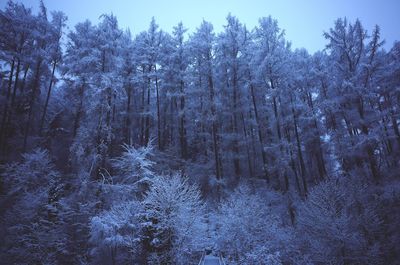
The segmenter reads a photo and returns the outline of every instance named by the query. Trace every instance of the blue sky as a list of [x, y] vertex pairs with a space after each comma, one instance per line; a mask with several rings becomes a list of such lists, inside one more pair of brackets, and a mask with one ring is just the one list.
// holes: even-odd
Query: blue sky
[[[395, 40], [400, 40], [400, 0], [274, 0], [158, 0], [43, 0], [49, 10], [60, 10], [66, 13], [69, 19], [68, 25], [71, 29], [77, 23], [88, 19], [97, 24], [99, 16], [104, 13], [112, 13], [116, 15], [122, 28], [130, 28], [133, 34], [147, 29], [153, 15], [157, 22], [163, 30], [171, 32], [173, 26], [182, 21], [189, 31], [194, 31], [200, 24], [203, 19], [211, 22], [214, 26], [216, 32], [220, 32], [223, 28], [227, 14], [230, 13], [235, 16], [250, 29], [256, 26], [259, 18], [270, 15], [278, 20], [280, 27], [285, 29], [287, 39], [291, 41], [294, 48], [304, 47], [311, 52], [323, 49], [326, 43], [322, 35], [324, 31], [328, 31], [336, 18], [345, 16], [353, 21], [358, 17], [366, 29], [370, 32], [375, 24], [381, 25], [382, 36], [387, 41], [385, 46], [388, 50]], [[21, 2], [37, 11], [39, 0], [19, 0]], [[6, 0], [0, 0], [0, 8], [4, 7]]]

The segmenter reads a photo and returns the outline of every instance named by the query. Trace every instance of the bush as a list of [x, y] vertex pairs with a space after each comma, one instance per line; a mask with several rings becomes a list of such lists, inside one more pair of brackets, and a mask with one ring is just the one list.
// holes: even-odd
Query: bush
[[32, 152], [23, 154], [23, 162], [6, 165], [3, 176], [6, 181], [6, 197], [1, 203], [7, 210], [3, 215], [1, 227], [7, 227], [3, 240], [6, 251], [1, 250], [3, 261], [9, 264], [52, 264], [56, 263], [57, 258], [63, 250], [65, 245], [64, 238], [60, 236], [62, 225], [59, 214], [60, 208], [58, 203], [59, 195], [59, 173], [55, 170], [47, 151], [42, 149], [37, 149]]
[[201, 218], [203, 214], [203, 205], [199, 189], [195, 186], [189, 184], [186, 179], [177, 175], [156, 177], [152, 181], [151, 187], [144, 200], [145, 216], [148, 223], [147, 229], [149, 237], [149, 242], [150, 250], [153, 254], [150, 259], [154, 261], [152, 264], [189, 264], [189, 258], [195, 250], [205, 248], [197, 245], [199, 234], [204, 236]]
[[373, 190], [367, 185], [353, 179], [341, 177], [328, 179], [312, 189], [307, 199], [300, 209], [298, 221], [298, 236], [302, 238], [306, 249], [306, 253], [309, 253], [314, 263], [321, 264], [379, 264], [381, 261], [381, 246], [377, 240], [382, 232], [382, 221], [379, 215], [378, 209], [379, 205], [373, 198]]
[[[284, 197], [276, 192], [262, 190], [264, 191], [260, 194], [253, 192], [248, 188], [242, 186], [237, 189], [221, 204], [219, 216], [220, 224], [219, 238], [218, 240], [220, 248], [228, 258], [230, 264], [280, 264], [280, 256], [279, 251], [285, 252], [287, 242], [291, 241], [291, 229], [283, 225], [282, 218], [282, 208]], [[256, 259], [258, 263], [254, 263]]]

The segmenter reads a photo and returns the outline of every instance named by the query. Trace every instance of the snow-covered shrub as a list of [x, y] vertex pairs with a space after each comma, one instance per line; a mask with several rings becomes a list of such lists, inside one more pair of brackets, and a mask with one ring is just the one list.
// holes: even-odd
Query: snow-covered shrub
[[[263, 194], [255, 192], [244, 186], [240, 186], [221, 204], [219, 217], [220, 221], [219, 240], [219, 247], [227, 255], [230, 264], [254, 264], [254, 260], [260, 255], [258, 262], [271, 260], [271, 263], [259, 263], [261, 264], [277, 264], [280, 259], [276, 253], [285, 249], [285, 242], [290, 241], [291, 234], [290, 229], [283, 226], [281, 219], [280, 206], [272, 203], [278, 199], [284, 201], [284, 197], [277, 193], [269, 191]], [[273, 263], [272, 260], [278, 261]]]
[[58, 211], [58, 186], [59, 173], [55, 170], [47, 151], [42, 149], [37, 149], [30, 153], [23, 154], [23, 161], [5, 166], [3, 176], [6, 181], [6, 197], [0, 201], [2, 206], [9, 210], [5, 212], [0, 225], [8, 228], [3, 239], [3, 242], [7, 249], [3, 254], [7, 257], [6, 260], [12, 261], [16, 264], [52, 264], [56, 263], [57, 255], [61, 252], [64, 247], [64, 238], [58, 236], [61, 232], [61, 222]]
[[400, 213], [400, 180], [394, 180], [389, 182], [382, 186], [380, 205], [380, 210], [385, 221], [384, 225], [385, 231], [384, 235], [387, 236], [382, 236], [383, 240], [385, 261], [383, 261], [387, 264], [394, 263], [394, 261], [400, 260], [400, 231], [399, 227]]
[[192, 261], [193, 255], [198, 255], [197, 251], [205, 247], [199, 246], [200, 238], [204, 236], [202, 223], [203, 205], [198, 187], [189, 184], [186, 179], [176, 175], [171, 176], [160, 176], [154, 177], [150, 180], [150, 187], [142, 201], [134, 197], [130, 200], [116, 203], [110, 208], [91, 218], [90, 226], [91, 230], [91, 242], [94, 247], [91, 254], [97, 264], [116, 264], [135, 263], [142, 264], [147, 257], [148, 264], [188, 264], [188, 261]]
[[259, 248], [254, 248], [251, 252], [245, 253], [243, 253], [243, 255], [239, 257], [239, 264], [249, 264], [249, 265], [253, 264], [274, 265], [281, 265], [283, 264], [281, 260], [280, 253], [278, 252], [272, 253], [271, 254], [269, 249], [264, 246], [260, 246]]
[[383, 224], [378, 212], [379, 202], [375, 199], [371, 188], [359, 181], [349, 178], [330, 178], [312, 189], [307, 199], [300, 209], [299, 213], [297, 230], [299, 237], [304, 239], [305, 243], [305, 247], [308, 251], [314, 263], [319, 264], [379, 264], [380, 258], [381, 247], [376, 239], [380, 236], [381, 230]]
[[200, 192], [197, 187], [188, 183], [186, 179], [178, 175], [166, 176], [155, 177], [152, 181], [151, 187], [143, 203], [145, 208], [146, 219], [148, 221], [146, 230], [149, 237], [149, 243], [152, 254], [150, 258], [151, 264], [188, 264], [187, 258], [191, 256], [192, 252], [198, 250], [197, 239], [202, 229], [201, 219], [203, 211], [203, 204], [201, 198]]
[[143, 179], [151, 178], [154, 174], [152, 167], [154, 163], [149, 159], [153, 149], [151, 145], [135, 148], [134, 146], [124, 145], [123, 146], [124, 151], [121, 156], [111, 160], [113, 167], [117, 170], [119, 178], [116, 180], [120, 183], [131, 184]]
[[53, 163], [51, 161], [48, 151], [44, 149], [36, 149], [30, 153], [23, 154], [23, 163], [16, 163], [5, 166], [4, 179], [6, 179], [5, 183], [9, 186], [7, 191], [10, 193], [17, 193], [35, 192], [44, 191], [50, 187], [52, 183], [56, 181], [58, 174], [55, 170]]
[[90, 224], [91, 236], [90, 240], [94, 247], [91, 254], [97, 257], [96, 252], [108, 253], [109, 257], [102, 257], [104, 265], [110, 262], [120, 264], [127, 263], [127, 260], [133, 260], [138, 254], [140, 250], [140, 245], [142, 238], [140, 224], [140, 216], [142, 212], [142, 208], [139, 202], [131, 201], [129, 202], [125, 202], [112, 207], [109, 211], [104, 211], [98, 215], [93, 217]]

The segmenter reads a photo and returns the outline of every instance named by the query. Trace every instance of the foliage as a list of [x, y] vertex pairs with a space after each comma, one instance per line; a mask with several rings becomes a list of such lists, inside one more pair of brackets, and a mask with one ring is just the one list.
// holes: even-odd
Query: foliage
[[197, 241], [202, 229], [201, 217], [203, 212], [203, 206], [200, 193], [197, 187], [189, 184], [187, 180], [178, 175], [162, 176], [153, 179], [150, 191], [147, 194], [144, 201], [145, 213], [145, 217], [148, 222], [147, 229], [150, 233], [149, 239], [151, 248], [155, 251], [154, 255], [151, 259], [155, 258], [164, 264], [186, 264], [191, 256], [192, 252], [197, 250], [199, 246]]

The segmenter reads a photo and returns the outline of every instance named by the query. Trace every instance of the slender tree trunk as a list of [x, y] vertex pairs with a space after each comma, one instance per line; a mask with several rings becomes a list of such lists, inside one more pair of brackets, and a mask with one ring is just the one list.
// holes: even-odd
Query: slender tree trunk
[[23, 152], [25, 152], [26, 151], [27, 143], [28, 138], [30, 129], [33, 112], [37, 91], [39, 89], [40, 83], [40, 70], [42, 62], [42, 59], [38, 59], [35, 70], [35, 75], [33, 84], [32, 89], [32, 93], [30, 103], [30, 107], [28, 115], [28, 118], [25, 129], [23, 147]]
[[383, 144], [386, 146], [387, 154], [386, 161], [389, 165], [389, 163], [387, 160], [388, 156], [390, 156], [393, 150], [393, 146], [392, 142], [390, 138], [388, 127], [388, 118], [383, 112], [382, 108], [382, 104], [379, 102], [377, 102], [378, 107], [382, 122], [383, 126], [384, 133], [385, 137], [384, 138], [386, 139], [382, 139]]
[[299, 134], [298, 129], [297, 120], [293, 104], [293, 99], [292, 95], [290, 95], [292, 107], [292, 111], [293, 121], [294, 125], [296, 142], [298, 155], [299, 156], [299, 160], [301, 172], [301, 177], [302, 183], [304, 190], [305, 194], [309, 193], [308, 192], [307, 184], [306, 179], [306, 170], [302, 152], [301, 147]]
[[[280, 156], [283, 156], [282, 143], [282, 137], [281, 130], [280, 117], [278, 111], [278, 107], [277, 98], [274, 94], [272, 98], [273, 100], [273, 107], [274, 115], [276, 123], [276, 129], [278, 137], [279, 144], [279, 148]], [[274, 80], [270, 79], [271, 89], [275, 91], [276, 89]], [[278, 184], [277, 182], [278, 187], [281, 187], [280, 175], [279, 173], [277, 180]], [[278, 99], [280, 103], [280, 96]]]
[[52, 73], [51, 76], [49, 85], [48, 90], [44, 107], [43, 113], [41, 119], [39, 130], [39, 136], [41, 136], [47, 110], [52, 88], [55, 71], [56, 67], [57, 61], [53, 61]]
[[234, 168], [236, 177], [240, 176], [241, 173], [239, 155], [239, 146], [238, 139], [239, 135], [238, 126], [238, 117], [237, 119], [238, 112], [237, 108], [239, 97], [238, 93], [237, 74], [236, 63], [234, 63], [233, 72], [233, 125], [234, 141], [233, 145], [234, 159]]
[[[253, 127], [252, 123], [250, 123], [249, 133], [251, 138], [251, 147], [252, 159], [251, 157], [252, 162], [254, 175], [256, 176], [256, 168], [255, 164], [258, 163], [257, 160], [257, 158], [256, 143], [257, 140], [254, 138], [258, 137], [254, 135], [257, 130]], [[249, 119], [250, 121], [254, 121], [252, 113], [252, 109], [250, 107], [249, 112]], [[263, 169], [262, 171], [264, 172]]]
[[127, 112], [126, 116], [126, 120], [125, 137], [125, 142], [129, 144], [132, 144], [131, 133], [131, 94], [132, 89], [130, 84], [128, 84], [127, 91], [127, 101], [126, 112]]
[[[145, 96], [146, 86], [143, 84], [146, 82], [143, 82], [141, 100], [141, 115], [140, 122], [141, 126], [140, 135], [140, 141], [141, 145], [144, 145], [145, 143], [145, 126], [146, 122], [145, 111], [146, 110], [145, 103]], [[143, 66], [143, 75], [145, 72], [145, 70]]]
[[[201, 139], [203, 142], [204, 157], [208, 157], [208, 145], [207, 141], [205, 125], [203, 121], [201, 121], [200, 131], [202, 136]], [[204, 116], [205, 111], [206, 113], [204, 106], [205, 103], [203, 102], [206, 100], [206, 96], [203, 97], [203, 94], [201, 94], [200, 99], [200, 113]], [[203, 81], [202, 76], [203, 75], [199, 74], [199, 87], [202, 88]], [[199, 62], [199, 67], [201, 67], [201, 62]]]
[[18, 87], [19, 78], [20, 68], [21, 62], [20, 64], [20, 60], [21, 59], [17, 58], [17, 68], [16, 70], [15, 79], [13, 91], [11, 102], [11, 106], [13, 109], [14, 105], [16, 96], [16, 92]]
[[303, 195], [301, 194], [306, 195], [304, 190], [304, 194], [302, 192], [302, 190], [300, 186], [300, 182], [299, 177], [297, 172], [292, 150], [290, 150], [290, 161], [291, 167], [293, 171], [295, 178], [296, 187], [300, 196]]
[[157, 128], [158, 144], [159, 150], [163, 150], [163, 146], [162, 141], [163, 143], [161, 136], [161, 124], [160, 105], [159, 89], [158, 82], [157, 71], [156, 64], [154, 67], [155, 71], [155, 75], [156, 75], [155, 79], [156, 91], [156, 97], [157, 103], [156, 101], [157, 109]]
[[147, 146], [149, 142], [150, 134], [150, 117], [149, 113], [150, 111], [150, 107], [151, 85], [151, 80], [152, 79], [148, 78], [147, 96], [146, 118], [145, 127], [145, 139], [144, 143], [146, 147]]
[[[368, 161], [371, 171], [373, 178], [377, 181], [379, 177], [379, 175], [376, 163], [373, 146], [369, 143], [368, 142], [366, 148], [368, 156]], [[358, 109], [360, 118], [362, 123], [361, 126], [362, 131], [365, 136], [369, 135], [369, 131], [368, 127], [365, 123], [364, 106], [364, 101], [362, 97], [360, 96], [358, 100]]]
[[319, 173], [321, 179], [325, 179], [323, 178], [327, 175], [327, 171], [326, 169], [324, 155], [322, 147], [321, 139], [320, 138], [321, 134], [318, 125], [315, 115], [314, 105], [312, 100], [312, 96], [311, 93], [308, 93], [309, 105], [312, 111], [314, 127], [317, 133], [316, 142], [317, 140], [318, 151], [316, 155], [316, 159]]
[[30, 67], [31, 66], [27, 65], [24, 71], [24, 75], [22, 81], [22, 83], [20, 87], [20, 94], [22, 94], [24, 90], [26, 82], [26, 78], [29, 71]]
[[112, 123], [116, 122], [115, 121], [116, 115], [117, 115], [116, 108], [116, 100], [117, 96], [115, 90], [113, 93], [112, 111]]
[[280, 127], [280, 119], [278, 113], [276, 98], [277, 97], [273, 96], [273, 106], [274, 114], [276, 121], [276, 129], [279, 141], [282, 139]]
[[291, 147], [292, 146], [292, 142], [289, 129], [287, 128], [285, 131], [286, 137], [289, 144], [290, 144], [289, 149], [290, 162], [290, 166], [293, 172], [295, 178], [296, 188], [300, 196], [304, 195], [301, 187], [298, 173], [296, 168], [296, 164], [294, 159], [293, 156], [293, 151]]
[[[282, 169], [283, 173], [282, 175], [283, 179], [283, 193], [289, 190], [288, 170], [288, 169], [285, 165]], [[282, 137], [283, 138], [279, 141], [281, 142], [279, 145], [280, 154], [283, 158], [283, 156], [288, 154], [288, 150], [284, 148], [283, 142], [284, 140], [284, 136], [283, 134]], [[282, 107], [280, 109], [280, 113], [281, 117], [285, 117], [285, 114]], [[281, 130], [284, 135], [286, 129], [287, 131], [287, 126], [282, 126]], [[283, 106], [280, 95], [278, 98], [279, 102], [279, 106]], [[282, 185], [281, 181], [279, 181], [279, 184]]]
[[[17, 66], [15, 76], [14, 86], [13, 89], [11, 101], [11, 104], [7, 113], [6, 118], [6, 123], [4, 129], [4, 135], [3, 140], [5, 141], [7, 137], [9, 134], [8, 130], [9, 130], [13, 112], [16, 94], [16, 91], [18, 86], [20, 69], [20, 60], [21, 59], [17, 58]], [[0, 151], [1, 149], [1, 141], [0, 142]], [[5, 147], [4, 150], [6, 151]]]
[[167, 113], [168, 112], [164, 111], [164, 119], [163, 128], [164, 134], [163, 138], [169, 140], [165, 142], [164, 143], [164, 149], [167, 144], [174, 145], [175, 143], [175, 124], [178, 123], [177, 128], [178, 126], [178, 134], [179, 132], [179, 126], [180, 128], [179, 121], [180, 119], [176, 117], [177, 103], [176, 97], [172, 97], [170, 101], [169, 108], [170, 106], [169, 117], [169, 124], [167, 124]]
[[398, 143], [400, 147], [400, 134], [399, 127], [397, 121], [397, 120], [394, 114], [391, 114], [392, 128], [393, 126], [394, 133], [397, 137]]
[[212, 124], [212, 135], [213, 147], [215, 163], [216, 176], [218, 180], [222, 177], [221, 174], [220, 161], [219, 152], [218, 135], [218, 131], [216, 119], [217, 119], [216, 114], [215, 104], [214, 93], [214, 87], [211, 70], [211, 64], [208, 66], [210, 67], [208, 75], [208, 84], [210, 92], [211, 109], [212, 119], [213, 119]]
[[[140, 115], [138, 116], [139, 130], [138, 134], [139, 134], [138, 138], [139, 142], [140, 145], [144, 145], [144, 123], [145, 99], [145, 85], [144, 78], [142, 78], [142, 80], [141, 91], [139, 100], [140, 104], [138, 104], [138, 106], [140, 105]], [[143, 66], [142, 67], [142, 76], [144, 76], [145, 70]]]
[[181, 92], [180, 101], [180, 112], [181, 110], [180, 119], [180, 128], [179, 132], [180, 136], [181, 156], [184, 159], [188, 158], [187, 157], [187, 140], [186, 136], [185, 119], [185, 101], [184, 88], [184, 84], [183, 80], [181, 80], [180, 85], [180, 94]]
[[79, 91], [79, 103], [77, 111], [75, 117], [74, 122], [73, 133], [72, 135], [74, 139], [76, 137], [78, 128], [79, 128], [80, 120], [82, 113], [83, 104], [84, 88], [85, 85], [83, 83]]
[[10, 71], [8, 83], [6, 96], [6, 100], [4, 105], [4, 109], [2, 119], [0, 131], [0, 147], [2, 147], [5, 142], [6, 123], [8, 114], [9, 105], [9, 101], [11, 94], [12, 81], [14, 72], [15, 60], [15, 58], [13, 58]]
[[106, 133], [104, 136], [101, 131], [102, 137], [101, 141], [103, 141], [106, 147], [107, 148], [103, 148], [101, 153], [102, 155], [102, 162], [101, 164], [102, 168], [106, 168], [106, 163], [108, 159], [112, 154], [112, 148], [113, 146], [111, 142], [112, 140], [112, 136], [111, 138], [112, 132], [112, 101], [113, 95], [111, 86], [106, 89], [107, 93], [107, 98], [106, 119]]
[[267, 164], [267, 158], [266, 153], [264, 149], [264, 144], [263, 137], [260, 125], [258, 110], [256, 102], [255, 91], [254, 93], [254, 88], [250, 77], [250, 89], [252, 100], [255, 116], [255, 120], [257, 129], [260, 146], [262, 157], [263, 164], [262, 167], [264, 174], [268, 184], [270, 182], [270, 178], [268, 173]]
[[247, 159], [249, 171], [250, 177], [253, 178], [254, 174], [252, 163], [251, 164], [250, 152], [248, 144], [248, 135], [247, 131], [244, 116], [242, 112], [241, 115], [243, 128], [244, 138], [245, 138], [244, 140], [246, 144], [246, 149]]

